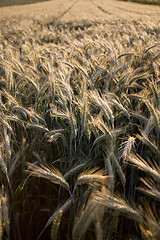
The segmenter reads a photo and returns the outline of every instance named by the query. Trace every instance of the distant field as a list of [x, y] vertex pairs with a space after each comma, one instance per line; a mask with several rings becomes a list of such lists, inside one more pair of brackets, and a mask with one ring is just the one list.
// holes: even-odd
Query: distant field
[[[103, 1], [105, 0], [78, 0], [80, 1], [74, 0], [51, 0], [49, 1], [37, 2], [36, 4], [20, 5], [19, 6], [3, 7], [0, 8], [0, 19], [3, 19], [17, 17], [22, 17], [19, 22], [26, 21], [30, 21], [31, 19], [40, 18], [43, 20], [47, 18], [51, 19], [53, 18], [57, 18], [64, 22], [74, 21], [91, 20], [91, 21], [95, 20], [99, 21], [106, 20], [112, 22], [118, 18], [128, 20], [128, 19], [133, 20], [141, 18], [146, 19], [145, 22], [147, 21], [151, 24], [150, 18], [157, 20], [159, 17], [159, 6], [147, 5], [144, 4], [142, 5], [132, 2], [109, 0]], [[24, 0], [23, 2], [32, 1], [30, 0]], [[20, 2], [20, 0], [16, 0], [13, 2]], [[4, 1], [0, 0], [0, 5]], [[4, 2], [9, 2], [9, 0], [8, 0]]]
[[10, 6], [17, 5], [22, 5], [35, 3], [39, 2], [48, 1], [50, 0], [0, 0], [0, 7]]
[[146, 4], [156, 5], [160, 5], [160, 0], [122, 0], [124, 1], [137, 2], [137, 3]]

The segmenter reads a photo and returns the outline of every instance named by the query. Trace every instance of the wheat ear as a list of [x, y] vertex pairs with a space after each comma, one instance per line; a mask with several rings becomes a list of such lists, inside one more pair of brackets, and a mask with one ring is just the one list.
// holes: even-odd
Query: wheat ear
[[27, 163], [28, 167], [28, 168], [27, 172], [36, 177], [39, 177], [47, 179], [52, 182], [59, 185], [68, 190], [70, 189], [69, 185], [66, 181], [61, 173], [56, 169], [52, 167], [52, 168], [47, 167], [49, 166], [40, 165], [40, 166], [29, 163], [28, 164]]

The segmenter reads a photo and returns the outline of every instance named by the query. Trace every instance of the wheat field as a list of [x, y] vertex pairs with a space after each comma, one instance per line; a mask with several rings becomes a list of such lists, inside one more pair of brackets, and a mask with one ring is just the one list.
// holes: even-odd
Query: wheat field
[[0, 8], [0, 239], [21, 240], [40, 240], [44, 239], [61, 240], [141, 240], [159, 240], [160, 232], [160, 213], [159, 209], [160, 193], [160, 46], [160, 7], [123, 1], [99, 0], [65, 0], [54, 0], [33, 4]]

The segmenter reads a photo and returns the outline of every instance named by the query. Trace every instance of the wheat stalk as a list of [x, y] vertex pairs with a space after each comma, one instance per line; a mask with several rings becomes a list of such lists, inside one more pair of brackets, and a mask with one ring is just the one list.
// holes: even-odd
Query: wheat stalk
[[[51, 233], [53, 239], [55, 238], [56, 240], [57, 234], [57, 233], [59, 226], [60, 223], [57, 224], [57, 221], [57, 220], [60, 221], [63, 213], [68, 210], [68, 209], [71, 205], [72, 203], [72, 199], [68, 199], [60, 208], [58, 208], [48, 220], [45, 226], [38, 237], [37, 240], [39, 240], [45, 230], [49, 225], [53, 223], [53, 224], [52, 228]], [[54, 222], [56, 226], [57, 225], [55, 230], [54, 228], [53, 230], [54, 227]], [[60, 220], [59, 218], [60, 216]], [[54, 234], [54, 238], [53, 236]]]
[[64, 178], [67, 180], [69, 177], [73, 175], [79, 171], [83, 168], [86, 167], [86, 163], [81, 163], [83, 164], [80, 164], [72, 168], [66, 173], [64, 174]]
[[3, 234], [3, 225], [2, 222], [3, 224], [2, 213], [2, 204], [3, 198], [2, 191], [0, 191], [0, 240], [2, 240]]
[[9, 212], [8, 203], [7, 194], [5, 194], [5, 195], [2, 199], [2, 211], [4, 223], [4, 227], [8, 237], [9, 239], [10, 233], [10, 225], [9, 216]]
[[95, 213], [96, 205], [92, 200], [90, 200], [87, 205], [86, 208], [81, 214], [79, 218], [74, 226], [72, 234], [72, 239], [75, 240], [81, 239], [83, 235], [84, 235], [88, 228], [91, 223], [95, 217], [95, 214], [92, 213]]
[[154, 154], [158, 157], [160, 156], [160, 154], [159, 150], [155, 144], [150, 141], [148, 137], [145, 133], [146, 132], [143, 132], [141, 131], [142, 136], [141, 136], [138, 134], [137, 133], [136, 137], [149, 147]]

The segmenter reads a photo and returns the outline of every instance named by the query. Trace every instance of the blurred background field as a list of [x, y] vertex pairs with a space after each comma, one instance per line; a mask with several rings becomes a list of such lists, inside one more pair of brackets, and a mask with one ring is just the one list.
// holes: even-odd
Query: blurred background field
[[160, 0], [124, 0], [122, 1], [135, 2], [143, 4], [156, 5], [160, 5]]
[[[50, 0], [0, 0], [0, 7], [11, 6], [20, 5], [24, 5], [36, 3], [41, 2], [48, 1], [52, 1]], [[144, 4], [159, 5], [160, 5], [160, 0], [124, 0], [122, 1], [135, 2]]]
[[12, 6], [17, 5], [34, 4], [32, 3], [34, 3], [46, 1], [50, 1], [48, 0], [0, 0], [0, 7]]

